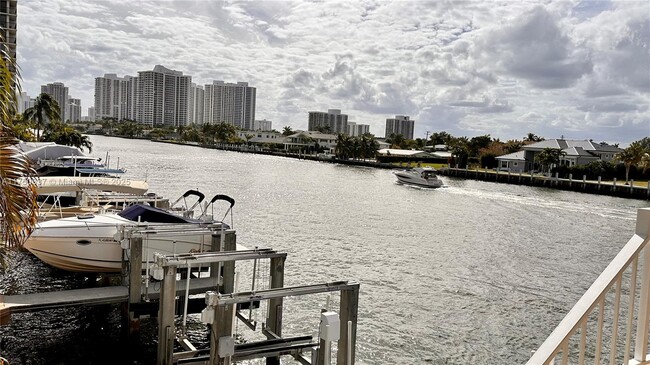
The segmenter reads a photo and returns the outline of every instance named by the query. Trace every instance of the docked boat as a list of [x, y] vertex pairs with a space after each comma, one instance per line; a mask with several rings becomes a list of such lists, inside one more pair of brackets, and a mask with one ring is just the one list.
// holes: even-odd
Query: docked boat
[[232, 210], [234, 199], [223, 195], [217, 195], [201, 211], [197, 218], [188, 218], [189, 214], [154, 207], [144, 204], [135, 204], [117, 213], [88, 214], [51, 220], [39, 223], [23, 246], [41, 260], [50, 265], [67, 271], [108, 273], [121, 271], [123, 258], [120, 233], [125, 228], [136, 228], [140, 230], [149, 230], [153, 233], [143, 235], [143, 266], [154, 261], [155, 251], [164, 255], [183, 253], [208, 251], [211, 246], [211, 232], [199, 228], [228, 229], [232, 226], [214, 219], [207, 212], [209, 206], [220, 200], [227, 200], [230, 205], [224, 217]]
[[435, 169], [430, 167], [417, 167], [412, 169], [397, 171], [393, 172], [399, 183], [431, 188], [438, 188], [444, 186], [443, 181], [439, 178]]
[[[148, 191], [149, 185], [146, 181], [108, 177], [70, 176], [43, 176], [33, 180], [39, 203], [39, 217], [40, 221], [73, 216], [85, 213], [99, 213], [106, 211], [120, 209], [136, 203], [144, 203], [161, 208], [168, 208], [170, 204], [168, 199]], [[25, 180], [21, 183], [27, 185], [31, 181]]]

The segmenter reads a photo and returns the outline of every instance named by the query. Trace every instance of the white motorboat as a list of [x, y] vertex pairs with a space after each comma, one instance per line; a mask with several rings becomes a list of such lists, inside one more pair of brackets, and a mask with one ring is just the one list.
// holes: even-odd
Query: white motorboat
[[212, 231], [219, 229], [230, 229], [231, 225], [213, 219], [207, 212], [208, 207], [221, 199], [231, 204], [223, 218], [231, 211], [235, 201], [226, 195], [217, 195], [203, 209], [197, 219], [189, 218], [187, 213], [170, 211], [143, 204], [135, 204], [117, 213], [91, 214], [62, 218], [39, 223], [24, 245], [27, 250], [49, 265], [68, 271], [109, 273], [121, 271], [123, 259], [120, 233], [125, 227], [141, 230], [149, 230], [153, 234], [143, 234], [143, 266], [154, 261], [154, 253], [158, 252], [164, 255], [193, 252], [209, 251], [211, 247]]
[[435, 169], [430, 167], [417, 167], [412, 169], [397, 171], [393, 172], [399, 183], [431, 188], [438, 188], [444, 186], [443, 181], [439, 178]]
[[[35, 188], [38, 195], [39, 207], [39, 217], [41, 221], [67, 217], [73, 217], [78, 214], [89, 213], [100, 213], [105, 211], [121, 209], [131, 204], [142, 203], [166, 209], [170, 207], [169, 199], [148, 191], [149, 184], [145, 181], [109, 177], [49, 176], [47, 177], [39, 177], [34, 180]], [[28, 186], [29, 181], [21, 180], [22, 185]]]

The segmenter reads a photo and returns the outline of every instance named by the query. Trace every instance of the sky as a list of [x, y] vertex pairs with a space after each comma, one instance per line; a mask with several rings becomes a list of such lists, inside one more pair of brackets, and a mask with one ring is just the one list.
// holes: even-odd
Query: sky
[[136, 76], [139, 71], [151, 70], [159, 64], [192, 76], [192, 81], [202, 86], [213, 81], [246, 82], [257, 90], [256, 119], [272, 120], [273, 129], [307, 129], [308, 112], [340, 109], [353, 123], [370, 125], [370, 132], [384, 138], [386, 118], [405, 114], [415, 121], [414, 139], [439, 131], [470, 138], [487, 134], [502, 141], [522, 139], [530, 132], [547, 139], [558, 138], [615, 142], [623, 147], [650, 134], [650, 1], [531, 1], [352, 1], [152, 1], [18, 0], [17, 50], [23, 90], [35, 98], [43, 84], [62, 81], [69, 89], [70, 96], [81, 99], [83, 116], [94, 102], [94, 79], [107, 73]]

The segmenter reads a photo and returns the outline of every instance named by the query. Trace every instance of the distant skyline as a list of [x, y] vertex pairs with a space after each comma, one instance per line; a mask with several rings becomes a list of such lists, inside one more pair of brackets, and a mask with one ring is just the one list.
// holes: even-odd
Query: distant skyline
[[43, 84], [62, 81], [69, 89], [70, 96], [81, 100], [84, 115], [94, 102], [94, 78], [108, 73], [136, 76], [138, 71], [151, 70], [158, 64], [192, 76], [192, 82], [202, 85], [217, 80], [248, 83], [257, 89], [256, 119], [272, 120], [274, 128], [307, 129], [308, 112], [340, 109], [352, 122], [370, 125], [370, 133], [383, 137], [386, 118], [407, 114], [415, 123], [414, 138], [424, 138], [427, 131], [470, 137], [487, 134], [503, 140], [524, 138], [528, 132], [547, 138], [590, 139], [625, 145], [650, 135], [650, 3], [646, 1], [449, 1], [254, 1], [232, 2], [200, 1], [110, 1], [18, 0], [17, 58], [23, 80], [23, 90], [35, 98]]

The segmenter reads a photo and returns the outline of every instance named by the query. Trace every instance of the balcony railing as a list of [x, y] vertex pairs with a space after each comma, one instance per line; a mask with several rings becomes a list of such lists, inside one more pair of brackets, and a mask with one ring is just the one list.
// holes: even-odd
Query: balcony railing
[[650, 364], [648, 355], [650, 308], [650, 247], [648, 243], [650, 239], [650, 208], [638, 209], [635, 233], [619, 253], [601, 274], [529, 360], [526, 365], [582, 364], [616, 364], [631, 365]]

